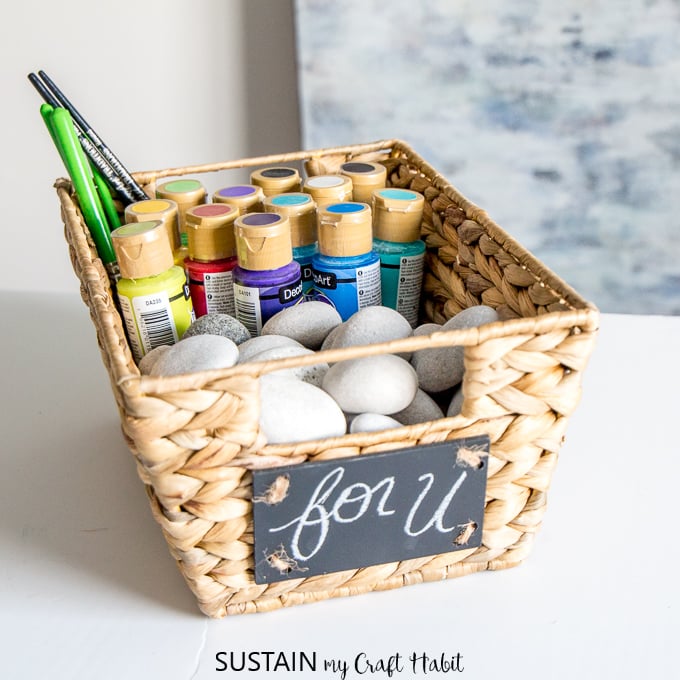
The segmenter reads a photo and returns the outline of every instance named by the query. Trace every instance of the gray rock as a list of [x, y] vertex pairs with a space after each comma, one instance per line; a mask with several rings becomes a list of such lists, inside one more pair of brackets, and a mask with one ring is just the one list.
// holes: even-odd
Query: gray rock
[[335, 308], [323, 302], [312, 300], [283, 309], [268, 320], [261, 329], [261, 335], [283, 335], [294, 339], [307, 348], [314, 350], [318, 350], [329, 333], [343, 321]]
[[338, 362], [330, 367], [324, 378], [322, 386], [338, 403], [344, 412], [351, 413], [360, 413], [369, 412], [387, 415], [400, 411], [410, 404], [416, 394], [417, 386], [417, 377], [414, 369], [407, 361], [394, 355], [377, 355]]
[[157, 376], [168, 376], [194, 372], [204, 370], [227, 368], [233, 366], [238, 360], [238, 349], [235, 343], [231, 340], [222, 336], [206, 334], [207, 335], [197, 335], [181, 340], [164, 352], [152, 366], [150, 375]]
[[292, 346], [302, 348], [303, 346], [299, 343], [291, 338], [285, 336], [271, 335], [265, 336], [258, 336], [244, 342], [238, 347], [239, 353], [239, 358], [238, 363], [244, 363], [252, 360], [252, 356], [265, 350], [277, 347], [288, 346]]
[[433, 323], [425, 323], [416, 327], [413, 331], [414, 336], [428, 335], [434, 332], [442, 330], [441, 324]]
[[138, 365], [141, 374], [150, 374], [153, 366], [166, 351], [170, 349], [170, 345], [161, 345], [151, 350], [143, 356]]
[[[411, 362], [417, 373], [420, 388], [428, 392], [438, 393], [458, 384], [462, 381], [464, 370], [464, 348], [460, 346], [425, 349], [414, 352]], [[478, 305], [463, 310], [447, 321], [440, 330], [445, 331], [476, 327], [488, 323], [498, 321], [499, 317], [493, 308], [483, 305]]]
[[345, 416], [337, 403], [324, 391], [313, 385], [288, 376], [270, 374], [260, 377], [260, 426], [269, 443], [289, 443], [340, 436], [346, 433], [346, 423]]
[[344, 322], [332, 340], [332, 349], [363, 345], [374, 344], [402, 338], [410, 337], [413, 330], [407, 320], [394, 309], [384, 306], [372, 306], [361, 309]]
[[463, 398], [463, 393], [462, 388], [456, 391], [451, 400], [449, 406], [447, 410], [447, 417], [452, 417], [456, 416], [460, 414], [462, 409], [464, 399]]
[[[328, 370], [329, 367], [327, 363], [323, 362], [314, 365], [286, 368], [271, 372], [272, 374], [283, 375], [288, 375], [299, 379], [317, 386], [321, 386], [323, 378]], [[315, 354], [315, 352], [302, 346], [286, 346], [284, 345], [263, 350], [250, 358], [250, 362], [266, 361], [290, 357]]]
[[389, 416], [375, 413], [363, 413], [356, 416], [351, 420], [350, 429], [350, 433], [380, 431], [403, 426], [400, 422]]
[[228, 314], [212, 312], [202, 316], [195, 320], [184, 333], [182, 339], [196, 335], [209, 334], [216, 335], [228, 338], [238, 345], [251, 338], [251, 333], [239, 320]]
[[435, 401], [425, 392], [421, 389], [418, 389], [412, 402], [403, 410], [393, 414], [392, 417], [404, 425], [410, 425], [439, 419], [444, 417], [443, 411]]
[[342, 323], [337, 326], [331, 330], [322, 343], [321, 350], [328, 350], [334, 348], [335, 339], [341, 334], [344, 323]]

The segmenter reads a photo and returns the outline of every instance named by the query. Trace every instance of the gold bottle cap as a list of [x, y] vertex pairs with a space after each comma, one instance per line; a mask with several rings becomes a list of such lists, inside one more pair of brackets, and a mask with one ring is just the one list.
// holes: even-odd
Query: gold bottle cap
[[206, 189], [200, 181], [193, 179], [179, 179], [169, 181], [157, 186], [156, 191], [156, 197], [158, 198], [174, 200], [177, 203], [179, 211], [179, 226], [180, 234], [185, 232], [185, 223], [184, 216], [187, 209], [205, 203], [206, 197]]
[[373, 191], [373, 231], [374, 237], [381, 240], [406, 243], [420, 239], [424, 200], [424, 196], [417, 192], [404, 189], [389, 188]]
[[167, 231], [162, 221], [158, 220], [154, 220], [126, 224], [114, 230], [111, 234], [113, 246], [118, 262], [122, 279], [139, 279], [160, 274], [171, 268], [174, 264], [173, 254], [171, 249]]
[[339, 171], [341, 174], [349, 176], [352, 180], [353, 186], [353, 201], [371, 203], [373, 191], [382, 188], [386, 186], [387, 171], [385, 166], [377, 162], [359, 161], [348, 161], [341, 165]]
[[179, 249], [181, 245], [179, 233], [178, 212], [178, 208], [177, 204], [174, 200], [166, 199], [148, 199], [132, 203], [126, 206], [124, 213], [125, 222], [129, 223], [153, 220], [161, 220], [167, 228], [172, 251]]
[[351, 178], [345, 175], [335, 174], [327, 174], [309, 177], [304, 181], [303, 190], [311, 195], [319, 208], [332, 203], [348, 201], [352, 200], [352, 193], [353, 187]]
[[258, 212], [262, 211], [262, 203], [264, 199], [264, 193], [262, 187], [252, 184], [244, 184], [240, 185], [233, 185], [224, 187], [214, 192], [212, 199], [214, 203], [223, 203], [232, 205], [238, 208], [241, 214], [249, 212]]
[[365, 254], [372, 250], [372, 216], [369, 204], [354, 202], [331, 203], [318, 211], [318, 234], [319, 250], [323, 255], [337, 257], [353, 256]]
[[249, 213], [237, 217], [234, 226], [237, 256], [239, 264], [243, 269], [259, 271], [277, 269], [290, 263], [293, 259], [290, 232], [290, 223], [288, 217], [275, 213]]
[[185, 215], [189, 257], [195, 260], [204, 261], [210, 261], [233, 257], [235, 253], [234, 221], [239, 214], [238, 208], [231, 205], [218, 203], [201, 205], [188, 209]]
[[301, 185], [301, 180], [298, 170], [294, 168], [283, 166], [274, 166], [276, 167], [263, 168], [252, 172], [250, 176], [250, 180], [252, 184], [262, 187], [265, 196], [274, 195], [279, 193], [294, 192], [300, 191]]
[[308, 245], [317, 241], [317, 207], [310, 194], [299, 192], [292, 192], [265, 198], [263, 206], [266, 212], [273, 212], [288, 217], [290, 222], [291, 242], [293, 248]]

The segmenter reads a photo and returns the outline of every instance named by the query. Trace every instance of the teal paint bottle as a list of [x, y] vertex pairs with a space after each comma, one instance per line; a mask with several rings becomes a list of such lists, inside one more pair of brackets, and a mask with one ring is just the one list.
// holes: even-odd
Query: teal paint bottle
[[327, 205], [318, 211], [318, 235], [319, 251], [312, 259], [312, 272], [314, 283], [313, 298], [327, 302], [334, 306], [344, 321], [360, 309], [374, 305], [381, 305], [380, 264], [379, 255], [372, 249], [372, 215], [370, 207], [366, 203], [344, 202]]
[[410, 190], [389, 188], [376, 190], [373, 194], [373, 248], [379, 254], [382, 298], [382, 304], [394, 309], [403, 315], [414, 328], [417, 324], [423, 276], [425, 244], [420, 238], [424, 201], [423, 195]]
[[313, 288], [312, 265], [312, 257], [318, 253], [317, 224], [317, 206], [309, 194], [301, 192], [291, 192], [267, 197], [264, 201], [264, 211], [273, 212], [289, 218], [293, 259], [300, 264], [302, 279], [302, 294], [305, 296], [309, 295]]

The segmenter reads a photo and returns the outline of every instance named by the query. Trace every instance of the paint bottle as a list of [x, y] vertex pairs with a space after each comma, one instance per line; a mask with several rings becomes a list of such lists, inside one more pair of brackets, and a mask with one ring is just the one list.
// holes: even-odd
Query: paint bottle
[[153, 348], [163, 345], [172, 345], [180, 339], [195, 317], [184, 270], [174, 264], [167, 230], [160, 219], [126, 224], [114, 230], [111, 235], [122, 278], [117, 283], [117, 292], [124, 323], [132, 353], [137, 362]]
[[274, 213], [250, 213], [237, 217], [234, 227], [238, 265], [233, 271], [236, 318], [242, 322], [254, 336], [259, 334], [264, 323], [276, 313], [303, 300], [300, 264], [293, 259], [290, 231], [290, 223], [287, 217]]
[[343, 202], [352, 200], [353, 189], [352, 180], [348, 176], [337, 174], [328, 174], [308, 177], [303, 184], [303, 191], [310, 194], [315, 202], [318, 209], [322, 208], [329, 204]]
[[178, 207], [175, 201], [168, 199], [146, 199], [129, 204], [125, 209], [124, 214], [125, 223], [158, 220], [162, 221], [167, 229], [175, 264], [184, 268], [184, 261], [188, 254], [187, 248], [181, 245], [178, 220]]
[[206, 189], [200, 181], [193, 179], [179, 179], [166, 182], [156, 187], [156, 198], [169, 199], [175, 201], [178, 206], [178, 221], [181, 244], [187, 246], [187, 241], [185, 225], [185, 214], [187, 210], [191, 208], [206, 202]]
[[414, 328], [417, 324], [423, 273], [425, 244], [420, 238], [424, 201], [422, 194], [409, 190], [393, 188], [375, 190], [373, 196], [373, 246], [380, 258], [380, 272], [382, 295], [382, 304], [399, 311]]
[[361, 308], [381, 304], [380, 271], [380, 262], [378, 254], [372, 250], [372, 217], [370, 208], [366, 203], [344, 202], [329, 205], [318, 211], [318, 231], [319, 253], [313, 257], [312, 264], [314, 284], [314, 298], [332, 303], [344, 321]]
[[250, 174], [250, 180], [252, 184], [262, 187], [265, 196], [269, 196], [289, 192], [299, 192], [301, 188], [301, 180], [298, 170], [294, 168], [281, 166], [258, 169]]
[[386, 186], [387, 171], [385, 166], [377, 162], [357, 161], [349, 161], [342, 164], [339, 170], [340, 174], [346, 175], [351, 178], [353, 186], [353, 201], [371, 204], [373, 192]]
[[264, 200], [264, 208], [266, 212], [273, 212], [288, 217], [290, 225], [293, 259], [300, 264], [301, 270], [303, 295], [307, 295], [313, 287], [312, 266], [312, 258], [318, 252], [317, 231], [317, 213], [316, 204], [308, 193], [292, 192], [269, 197]]
[[235, 206], [241, 214], [252, 212], [260, 212], [263, 210], [262, 205], [264, 198], [264, 194], [262, 187], [251, 184], [243, 184], [241, 185], [232, 185], [224, 187], [214, 192], [212, 199], [214, 203], [223, 203]]
[[188, 256], [185, 262], [191, 296], [196, 317], [214, 312], [235, 315], [233, 284], [233, 270], [237, 263], [234, 234], [234, 222], [239, 213], [237, 208], [230, 205], [217, 203], [200, 205], [186, 211], [186, 230], [188, 242]]

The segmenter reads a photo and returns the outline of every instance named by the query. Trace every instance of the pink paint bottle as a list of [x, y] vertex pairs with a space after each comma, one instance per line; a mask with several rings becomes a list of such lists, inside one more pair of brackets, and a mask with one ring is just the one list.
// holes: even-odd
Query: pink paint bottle
[[239, 214], [238, 208], [225, 204], [206, 204], [187, 209], [185, 216], [187, 243], [189, 255], [184, 262], [189, 281], [189, 287], [196, 318], [212, 312], [235, 315], [233, 284], [233, 270], [237, 263], [234, 233], [234, 221]]

